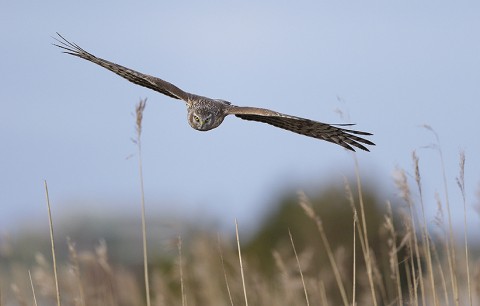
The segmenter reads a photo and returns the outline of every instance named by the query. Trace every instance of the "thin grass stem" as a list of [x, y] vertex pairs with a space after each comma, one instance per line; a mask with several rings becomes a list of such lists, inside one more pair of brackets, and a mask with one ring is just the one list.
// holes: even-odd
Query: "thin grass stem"
[[229, 299], [231, 305], [234, 306], [233, 299], [231, 293], [230, 287], [229, 285], [226, 271], [225, 266], [223, 253], [220, 241], [220, 235], [217, 235], [217, 239], [219, 255], [220, 255], [221, 261], [224, 277], [225, 282], [228, 295]]
[[354, 210], [353, 223], [353, 266], [352, 285], [352, 305], [356, 305], [356, 227], [358, 216], [356, 210]]
[[57, 265], [55, 249], [54, 235], [53, 228], [53, 222], [51, 214], [51, 208], [48, 189], [47, 181], [45, 179], [44, 181], [44, 185], [47, 205], [48, 211], [49, 225], [50, 233], [51, 249], [52, 255], [53, 269], [55, 285], [56, 293], [56, 297], [57, 305], [59, 306], [61, 305], [60, 296], [59, 285], [58, 280]]
[[183, 272], [182, 253], [182, 240], [180, 235], [178, 238], [177, 245], [179, 256], [179, 268], [180, 276], [181, 292], [182, 306], [186, 306], [187, 304], [185, 290]]
[[461, 150], [460, 155], [460, 164], [459, 162], [460, 172], [459, 177], [457, 177], [457, 183], [460, 189], [462, 195], [464, 215], [464, 233], [465, 255], [466, 268], [467, 278], [467, 285], [468, 289], [469, 305], [473, 305], [472, 291], [470, 275], [469, 253], [468, 240], [467, 212], [466, 207], [465, 183], [464, 181], [465, 159], [465, 152]]
[[326, 250], [327, 255], [334, 274], [335, 279], [341, 295], [344, 306], [349, 306], [347, 295], [341, 276], [340, 272], [335, 260], [334, 255], [329, 242], [326, 234], [324, 230], [321, 218], [316, 214], [311, 206], [311, 204], [307, 197], [303, 192], [299, 192], [299, 203], [302, 208], [308, 217], [310, 217], [315, 223], [320, 234], [321, 240]]
[[435, 288], [434, 273], [433, 269], [429, 235], [427, 225], [425, 210], [425, 204], [424, 204], [422, 188], [419, 164], [419, 158], [413, 150], [412, 157], [414, 163], [415, 175], [415, 179], [417, 186], [419, 194], [421, 211], [422, 215], [422, 222], [421, 226], [422, 238], [423, 251], [425, 255], [427, 263], [428, 272], [430, 283], [433, 301], [433, 305], [438, 305], [436, 290]]
[[33, 297], [34, 305], [37, 306], [38, 306], [37, 301], [37, 300], [36, 296], [33, 282], [30, 270], [28, 270], [29, 279], [31, 287]]
[[446, 176], [445, 164], [443, 154], [440, 143], [439, 137], [435, 130], [429, 125], [424, 125], [424, 129], [425, 128], [433, 133], [436, 139], [436, 146], [433, 147], [437, 149], [439, 155], [441, 164], [442, 174], [445, 196], [445, 202], [447, 211], [448, 219], [448, 240], [447, 249], [448, 261], [453, 292], [455, 305], [458, 306], [459, 304], [458, 281], [456, 274], [457, 271], [456, 266], [456, 257], [455, 242], [453, 234], [453, 225], [450, 206], [449, 197], [448, 186]]
[[309, 301], [308, 294], [304, 278], [300, 263], [293, 239], [290, 229], [288, 229], [290, 239], [291, 243], [294, 253], [297, 263], [304, 291], [306, 302], [307, 306], [311, 305], [310, 304]]
[[367, 230], [367, 225], [366, 221], [364, 203], [363, 198], [361, 181], [359, 171], [358, 159], [357, 159], [355, 154], [353, 154], [355, 165], [355, 172], [360, 206], [361, 222], [363, 226], [363, 231], [360, 233], [364, 235], [365, 249], [365, 259], [367, 270], [367, 274], [371, 292], [373, 304], [375, 306], [377, 306], [377, 301], [374, 283], [373, 278], [373, 274], [372, 263], [370, 253], [370, 249]]
[[244, 270], [242, 258], [240, 244], [238, 226], [237, 219], [235, 219], [235, 227], [237, 244], [239, 259], [241, 275], [243, 290], [245, 302], [245, 306], [248, 306], [248, 299], [246, 289], [244, 273]]
[[136, 107], [136, 130], [137, 134], [136, 143], [138, 150], [138, 156], [139, 178], [140, 182], [141, 204], [141, 212], [142, 234], [143, 253], [144, 273], [145, 288], [146, 302], [147, 306], [151, 306], [150, 291], [149, 278], [148, 257], [146, 221], [145, 204], [145, 194], [144, 189], [143, 168], [142, 157], [141, 136], [142, 126], [143, 114], [146, 104], [146, 99], [140, 101]]

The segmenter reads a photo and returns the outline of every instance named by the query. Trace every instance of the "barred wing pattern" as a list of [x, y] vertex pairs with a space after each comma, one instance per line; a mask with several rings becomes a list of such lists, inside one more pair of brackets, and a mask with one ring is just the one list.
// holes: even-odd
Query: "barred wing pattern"
[[183, 100], [187, 102], [190, 94], [182, 90], [174, 85], [159, 78], [144, 74], [128, 68], [97, 57], [86, 51], [74, 43], [71, 43], [58, 33], [57, 34], [62, 40], [54, 38], [58, 43], [54, 45], [65, 50], [64, 53], [79, 57], [86, 60], [97, 64], [138, 85], [149, 88], [173, 98]]
[[372, 135], [371, 133], [342, 128], [342, 126], [351, 126], [354, 124], [342, 124], [332, 125], [303, 118], [287, 115], [266, 109], [250, 107], [231, 107], [228, 113], [233, 114], [241, 119], [266, 123], [299, 134], [323, 140], [337, 144], [351, 151], [355, 151], [354, 147], [361, 149], [365, 151], [370, 151], [362, 144], [371, 145], [376, 145], [372, 142], [355, 135], [363, 135], [365, 136]]

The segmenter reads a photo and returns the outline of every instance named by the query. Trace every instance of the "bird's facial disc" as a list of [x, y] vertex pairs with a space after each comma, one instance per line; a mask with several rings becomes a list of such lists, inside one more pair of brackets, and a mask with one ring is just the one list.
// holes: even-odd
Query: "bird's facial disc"
[[193, 110], [193, 111], [189, 113], [189, 122], [191, 126], [195, 129], [202, 131], [206, 131], [216, 127], [215, 122], [214, 117], [212, 113], [204, 110]]

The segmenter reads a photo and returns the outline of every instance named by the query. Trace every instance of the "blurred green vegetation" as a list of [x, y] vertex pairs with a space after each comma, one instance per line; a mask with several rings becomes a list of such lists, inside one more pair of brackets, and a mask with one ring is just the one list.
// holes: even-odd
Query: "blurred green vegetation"
[[[347, 300], [351, 302], [354, 283], [356, 295], [364, 301], [363, 305], [372, 305], [371, 286], [367, 278], [366, 258], [359, 231], [363, 224], [354, 223], [355, 211], [360, 222], [362, 218], [359, 195], [356, 183], [349, 183], [345, 186], [326, 186], [303, 197], [292, 191], [285, 194], [262, 221], [257, 232], [247, 240], [240, 236], [247, 286], [254, 304], [292, 305], [301, 301], [303, 293], [298, 266], [289, 235], [290, 231], [310, 296], [327, 299], [332, 306], [342, 304], [341, 292], [328, 256], [332, 255], [340, 273], [341, 282], [345, 289]], [[140, 220], [126, 217], [107, 218], [86, 216], [77, 216], [74, 220], [60, 220], [55, 227], [57, 258], [64, 271], [60, 278], [66, 279], [61, 288], [73, 301], [78, 298], [81, 287], [84, 301], [104, 301], [106, 305], [140, 305], [144, 304]], [[170, 218], [167, 223], [162, 220], [148, 222], [150, 275], [153, 285], [152, 294], [160, 305], [180, 304], [183, 296], [181, 283], [186, 289], [192, 305], [223, 305], [229, 300], [228, 293], [238, 303], [243, 297], [235, 235], [219, 237], [216, 229], [194, 224], [185, 225], [178, 241], [178, 227], [174, 230], [166, 224], [186, 222]], [[380, 305], [385, 305], [399, 298], [399, 287], [406, 296], [411, 296], [412, 273], [418, 273], [418, 261], [414, 259], [412, 235], [408, 236], [408, 228], [412, 220], [403, 202], [391, 204], [393, 211], [389, 211], [386, 199], [368, 184], [361, 190], [375, 285], [374, 294]], [[26, 270], [33, 270], [34, 283], [41, 288], [46, 302], [53, 301], [50, 259], [51, 255], [48, 231], [47, 226], [42, 230], [31, 229], [0, 238], [0, 292], [10, 301], [8, 286], [14, 283], [22, 293], [30, 291]], [[440, 239], [435, 243], [432, 239], [432, 248], [437, 249], [436, 265], [445, 267], [445, 242]], [[299, 204], [303, 201], [310, 205], [315, 215], [313, 219]], [[420, 251], [421, 270], [426, 273], [425, 254]], [[321, 237], [322, 229], [327, 237], [330, 253]], [[388, 230], [388, 220], [393, 224], [394, 234]], [[397, 247], [395, 261], [392, 252], [392, 246]], [[478, 245], [470, 245], [470, 251], [478, 249]], [[445, 271], [434, 272], [437, 279]], [[399, 271], [399, 276], [393, 275], [395, 266]], [[71, 240], [70, 250], [67, 242], [68, 236]], [[458, 275], [465, 273], [459, 268]]]
[[[312, 263], [312, 268], [317, 269], [325, 265], [327, 258], [315, 222], [307, 216], [299, 204], [299, 198], [297, 194], [288, 194], [282, 199], [278, 206], [262, 224], [260, 229], [250, 242], [243, 246], [244, 253], [252, 255], [258, 262], [258, 267], [270, 272], [273, 267], [271, 250], [277, 250], [289, 245], [291, 250], [291, 243], [288, 233], [289, 229], [294, 239], [295, 246], [298, 252], [308, 249], [318, 255]], [[319, 193], [308, 197], [317, 215], [321, 220], [323, 227], [333, 249], [343, 248], [346, 253], [352, 254], [354, 227], [354, 213], [351, 205], [345, 194], [345, 190], [332, 186]], [[386, 213], [385, 202], [381, 202], [372, 190], [364, 190], [363, 198], [366, 216], [368, 220], [367, 227], [371, 248], [376, 250], [381, 242], [379, 232]], [[357, 240], [357, 253], [361, 254], [360, 244]], [[354, 201], [358, 204], [358, 195], [355, 195]]]

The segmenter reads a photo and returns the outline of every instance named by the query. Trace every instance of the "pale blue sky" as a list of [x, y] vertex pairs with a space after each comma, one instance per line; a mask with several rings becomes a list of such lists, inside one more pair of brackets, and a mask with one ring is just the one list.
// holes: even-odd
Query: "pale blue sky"
[[370, 153], [358, 152], [361, 175], [383, 190], [386, 201], [396, 197], [391, 174], [397, 166], [411, 170], [411, 151], [419, 150], [426, 202], [435, 211], [434, 192], [443, 192], [439, 159], [436, 151], [420, 148], [434, 142], [433, 135], [418, 126], [428, 124], [435, 128], [441, 140], [452, 207], [461, 213], [461, 199], [456, 183], [459, 150], [466, 151], [466, 182], [469, 222], [478, 229], [478, 216], [471, 207], [477, 202], [480, 182], [480, 146], [478, 122], [480, 111], [480, 8], [478, 2], [458, 3], [437, 1], [396, 3], [331, 1], [262, 1], [223, 2], [219, 1], [147, 3], [49, 2], [14, 1], [0, 8], [0, 82], [0, 144], [0, 232], [15, 230], [26, 223], [45, 224], [46, 220], [43, 180], [47, 178], [55, 217], [89, 214], [138, 213], [139, 188], [136, 158], [127, 158], [137, 150], [130, 140], [134, 135], [134, 119], [131, 115], [139, 98], [149, 98], [144, 120], [143, 148], [146, 201], [150, 219], [177, 213], [198, 220], [212, 220], [230, 228], [235, 217], [246, 227], [253, 226], [283, 191], [305, 188], [309, 191], [331, 183], [341, 183], [343, 175], [353, 175], [352, 155], [339, 147], [261, 124], [228, 117], [219, 129], [204, 133], [191, 129], [186, 120], [186, 109], [182, 103], [133, 84], [91, 63], [63, 54], [51, 44], [56, 31], [98, 56], [167, 80], [190, 92], [228, 100], [238, 105], [252, 105], [325, 122], [343, 122], [334, 109], [343, 109], [358, 129], [373, 132], [372, 140], [378, 144]]

